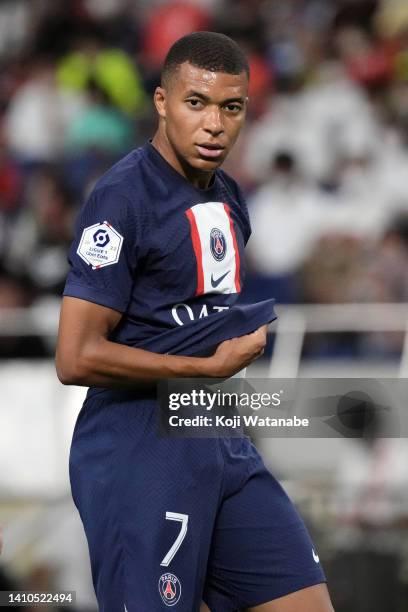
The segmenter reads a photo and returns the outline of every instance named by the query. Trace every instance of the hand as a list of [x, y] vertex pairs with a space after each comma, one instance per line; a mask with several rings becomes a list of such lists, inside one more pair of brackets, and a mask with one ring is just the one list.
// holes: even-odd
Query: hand
[[247, 366], [263, 354], [266, 343], [268, 325], [264, 325], [254, 332], [250, 334], [224, 341], [218, 347], [213, 356], [208, 358], [209, 374], [211, 377], [222, 378], [227, 378], [235, 374]]

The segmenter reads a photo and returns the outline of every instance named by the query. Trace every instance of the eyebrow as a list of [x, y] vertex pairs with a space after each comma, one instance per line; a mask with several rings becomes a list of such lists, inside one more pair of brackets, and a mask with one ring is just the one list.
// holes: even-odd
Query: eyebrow
[[[210, 97], [206, 96], [206, 95], [196, 91], [192, 90], [191, 90], [186, 93], [185, 97], [193, 97], [191, 96], [197, 97], [201, 99], [206, 102], [207, 102], [211, 101]], [[239, 102], [244, 105], [245, 99], [246, 98], [240, 97], [233, 97], [222, 101], [222, 105], [228, 104], [234, 102]]]

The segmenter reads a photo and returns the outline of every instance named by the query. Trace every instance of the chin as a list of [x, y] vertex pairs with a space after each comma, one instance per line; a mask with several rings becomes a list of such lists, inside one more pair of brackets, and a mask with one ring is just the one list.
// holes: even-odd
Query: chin
[[204, 171], [208, 172], [213, 171], [217, 168], [223, 163], [225, 158], [224, 157], [219, 159], [213, 160], [207, 160], [199, 158], [195, 158], [190, 164], [190, 165], [198, 170]]

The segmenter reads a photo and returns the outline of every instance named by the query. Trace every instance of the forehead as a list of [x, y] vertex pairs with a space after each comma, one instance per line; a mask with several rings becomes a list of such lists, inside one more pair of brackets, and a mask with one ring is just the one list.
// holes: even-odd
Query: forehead
[[235, 75], [223, 72], [215, 72], [197, 67], [185, 61], [178, 69], [172, 80], [172, 89], [181, 94], [193, 91], [200, 93], [211, 98], [225, 98], [246, 97], [248, 92], [248, 78], [246, 72]]

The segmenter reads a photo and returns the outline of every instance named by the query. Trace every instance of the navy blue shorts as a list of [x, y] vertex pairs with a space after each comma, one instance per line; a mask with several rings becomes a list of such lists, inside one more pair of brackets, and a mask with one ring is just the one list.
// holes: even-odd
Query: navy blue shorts
[[247, 437], [223, 438], [160, 438], [157, 434], [158, 409], [154, 400], [114, 399], [103, 393], [87, 399], [77, 421], [70, 456], [70, 474], [73, 498], [82, 518], [89, 546], [94, 586], [101, 612], [159, 612], [171, 607], [180, 612], [195, 612], [203, 599], [212, 612], [229, 612], [266, 602], [303, 588], [323, 582], [325, 578], [312, 542], [303, 522], [281, 486], [265, 467], [259, 454]]

